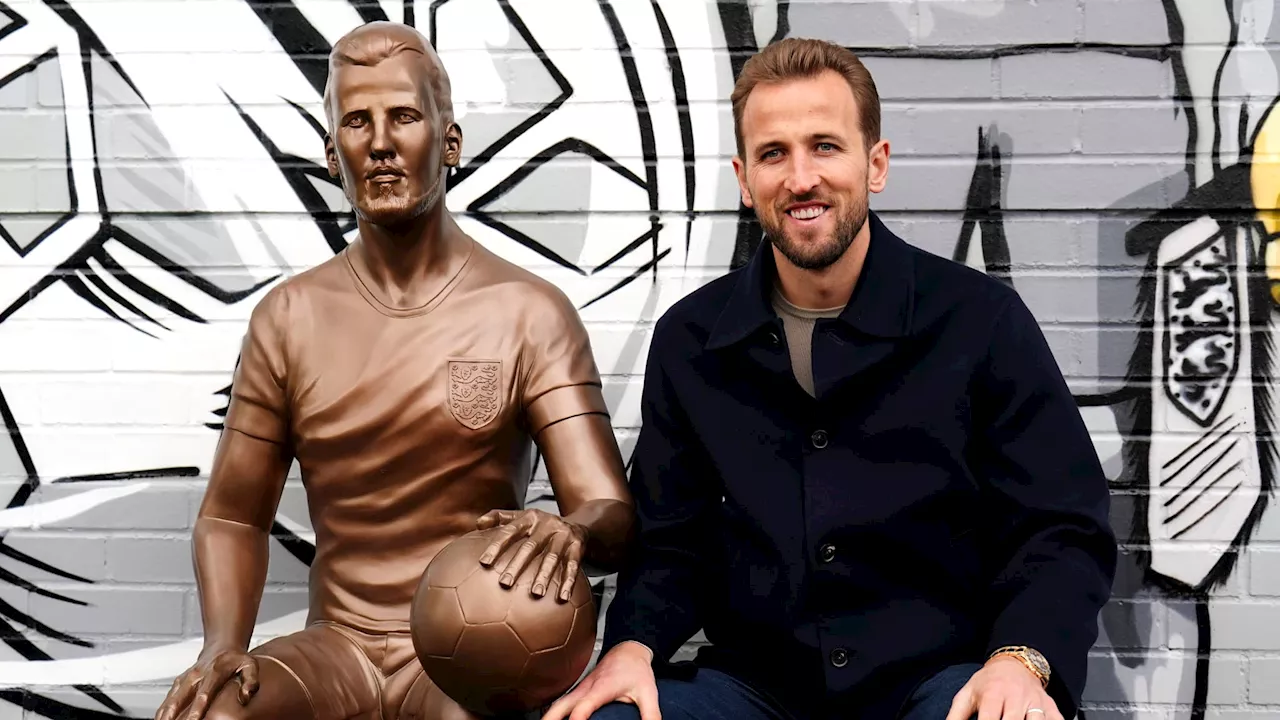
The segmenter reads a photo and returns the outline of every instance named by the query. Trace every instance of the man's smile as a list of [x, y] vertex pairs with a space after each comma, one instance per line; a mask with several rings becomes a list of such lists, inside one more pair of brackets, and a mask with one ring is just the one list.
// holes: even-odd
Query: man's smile
[[796, 221], [807, 224], [813, 222], [822, 217], [829, 208], [829, 206], [823, 203], [813, 202], [794, 204], [788, 207], [785, 212], [789, 217]]

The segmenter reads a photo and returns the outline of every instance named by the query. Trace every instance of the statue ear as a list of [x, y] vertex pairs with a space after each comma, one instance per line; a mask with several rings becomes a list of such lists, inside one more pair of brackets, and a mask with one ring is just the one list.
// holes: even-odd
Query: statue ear
[[446, 127], [444, 137], [445, 142], [443, 156], [444, 164], [449, 167], [459, 167], [461, 160], [461, 155], [463, 138], [460, 126], [457, 123], [450, 121]]
[[336, 150], [331, 134], [326, 133], [324, 138], [325, 142], [325, 153], [328, 171], [331, 177], [336, 178], [340, 178], [340, 172]]

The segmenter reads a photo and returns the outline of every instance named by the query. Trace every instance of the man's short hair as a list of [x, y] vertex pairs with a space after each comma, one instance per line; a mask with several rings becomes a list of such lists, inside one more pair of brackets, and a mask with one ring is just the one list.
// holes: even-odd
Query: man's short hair
[[734, 129], [738, 155], [745, 159], [745, 149], [741, 128], [742, 116], [748, 97], [759, 83], [775, 83], [798, 78], [813, 78], [826, 71], [834, 71], [845, 79], [853, 93], [858, 111], [860, 129], [867, 149], [880, 140], [880, 102], [878, 92], [872, 76], [857, 56], [846, 48], [824, 40], [804, 38], [787, 38], [771, 44], [747, 60], [738, 77], [731, 95]]

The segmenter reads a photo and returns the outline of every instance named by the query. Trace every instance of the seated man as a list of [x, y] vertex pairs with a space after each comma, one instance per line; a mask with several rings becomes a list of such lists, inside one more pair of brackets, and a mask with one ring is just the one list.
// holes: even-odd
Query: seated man
[[[635, 518], [588, 337], [577, 312], [557, 287], [491, 253], [463, 232], [445, 209], [446, 168], [459, 164], [462, 135], [453, 118], [449, 80], [437, 55], [417, 31], [402, 24], [374, 23], [356, 29], [333, 46], [326, 97], [328, 171], [340, 180], [358, 215], [359, 238], [337, 256], [274, 287], [254, 310], [233, 382], [231, 402], [194, 534], [194, 558], [205, 632], [203, 649], [195, 666], [176, 680], [157, 720], [245, 718], [303, 720], [467, 718], [468, 714], [433, 685], [419, 665], [409, 631], [410, 603], [426, 564], [450, 541], [477, 528], [500, 527], [480, 563], [502, 557], [498, 582], [509, 587], [522, 572], [535, 573], [533, 595], [543, 598], [551, 573], [565, 573], [560, 598], [567, 599], [580, 561], [608, 570], [623, 554]], [[292, 459], [300, 465], [316, 535], [307, 628], [247, 652], [267, 570], [269, 532]], [[530, 472], [533, 440], [541, 448], [563, 517], [521, 508]]]
[[[753, 208], [768, 238], [746, 267], [700, 288], [671, 307], [655, 327], [643, 388], [642, 423], [630, 481], [640, 518], [639, 548], [621, 574], [607, 618], [602, 659], [578, 687], [552, 705], [543, 720], [626, 720], [833, 718], [869, 720], [1064, 720], [1077, 712], [1100, 609], [1109, 598], [1118, 549], [1108, 522], [1109, 488], [1076, 405], [1034, 318], [1011, 287], [956, 263], [914, 248], [893, 234], [868, 208], [869, 193], [885, 188], [890, 150], [881, 138], [878, 96], [872, 78], [852, 52], [825, 42], [788, 38], [747, 61], [731, 98], [739, 149], [734, 161], [744, 203]], [[701, 628], [708, 641], [692, 664], [670, 662], [670, 657]]]

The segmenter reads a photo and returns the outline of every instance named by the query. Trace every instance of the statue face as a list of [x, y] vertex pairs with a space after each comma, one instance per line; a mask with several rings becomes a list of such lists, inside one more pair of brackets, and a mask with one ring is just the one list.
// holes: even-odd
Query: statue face
[[331, 176], [340, 178], [346, 194], [360, 218], [378, 225], [393, 226], [414, 220], [441, 200], [444, 190], [444, 167], [457, 165], [461, 149], [461, 134], [455, 123], [444, 123], [434, 94], [434, 70], [422, 54], [405, 50], [373, 66], [343, 65], [335, 68], [332, 83], [332, 130], [325, 147]]

